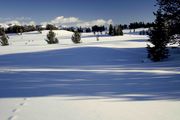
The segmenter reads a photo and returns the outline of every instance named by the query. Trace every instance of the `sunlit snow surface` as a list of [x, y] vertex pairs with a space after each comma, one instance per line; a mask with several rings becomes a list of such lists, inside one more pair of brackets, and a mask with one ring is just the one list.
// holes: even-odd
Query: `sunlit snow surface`
[[97, 41], [93, 33], [82, 33], [82, 44], [73, 44], [71, 38], [72, 32], [62, 31], [55, 31], [58, 39], [59, 39], [59, 44], [53, 45], [49, 45], [45, 42], [47, 31], [45, 31], [41, 34], [35, 32], [23, 33], [23, 36], [13, 34], [9, 35], [10, 39], [9, 40], [10, 45], [6, 47], [0, 47], [0, 120], [180, 120], [180, 115], [180, 49], [171, 49], [172, 54], [169, 59], [159, 63], [153, 63], [147, 59], [146, 46], [148, 37], [130, 33], [126, 30], [124, 36], [119, 36], [111, 37], [107, 35], [100, 35], [99, 41]]

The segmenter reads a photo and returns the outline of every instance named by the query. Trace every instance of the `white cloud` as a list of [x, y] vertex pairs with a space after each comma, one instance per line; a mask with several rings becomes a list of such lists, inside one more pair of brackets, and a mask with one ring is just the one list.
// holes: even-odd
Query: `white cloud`
[[79, 18], [74, 17], [70, 17], [66, 18], [64, 16], [61, 16], [57, 17], [53, 20], [49, 23], [51, 23], [56, 25], [60, 24], [58, 25], [65, 24], [70, 24], [80, 22]]
[[99, 26], [104, 25], [106, 25], [104, 26], [109, 25], [113, 23], [111, 19], [106, 21], [107, 20], [101, 19], [96, 19], [98, 20], [94, 20], [85, 22], [78, 23], [77, 26], [80, 27], [78, 26], [85, 27], [90, 27], [96, 25], [101, 25]]
[[76, 26], [81, 27], [79, 26], [84, 27], [90, 27], [94, 25], [108, 25], [113, 23], [114, 22], [110, 19], [108, 20], [100, 19], [89, 21], [80, 20], [79, 18], [75, 17], [69, 17], [65, 18], [64, 16], [60, 16], [58, 17], [57, 17], [49, 22], [42, 22], [41, 24], [45, 26], [47, 24], [52, 24], [58, 26], [68, 26], [66, 27], [71, 26]]
[[44, 25], [51, 24], [58, 26], [70, 26], [78, 23], [82, 21], [79, 20], [79, 18], [73, 17], [69, 17], [65, 18], [64, 16], [61, 16], [57, 17], [54, 19], [48, 22], [42, 22], [41, 25], [46, 26]]
[[[112, 19], [106, 20], [102, 19], [92, 20], [88, 21], [82, 20], [76, 17], [69, 17], [59, 16], [52, 20], [40, 23], [42, 24], [40, 25], [46, 26], [48, 24], [52, 24], [57, 26], [61, 26], [72, 27], [70, 26], [79, 27], [90, 27], [96, 25], [103, 25], [108, 26], [108, 25], [113, 23]], [[10, 24], [13, 25], [36, 25], [36, 22], [31, 20], [31, 18], [23, 17], [19, 17], [21, 18], [17, 18], [13, 20], [11, 19], [12, 20], [7, 20], [3, 22], [1, 22], [1, 26]]]

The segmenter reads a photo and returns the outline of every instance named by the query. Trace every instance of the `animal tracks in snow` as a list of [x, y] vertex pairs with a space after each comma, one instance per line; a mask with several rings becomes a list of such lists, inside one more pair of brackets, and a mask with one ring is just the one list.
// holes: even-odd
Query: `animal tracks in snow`
[[10, 120], [16, 120], [17, 118], [17, 116], [15, 115], [11, 116], [7, 119]]
[[11, 112], [15, 113], [20, 111], [18, 108], [17, 109], [13, 109], [13, 111]]
[[13, 115], [8, 118], [7, 120], [16, 120], [18, 117], [17, 113], [18, 115], [18, 111], [19, 113], [21, 111], [23, 107], [27, 105], [27, 101], [30, 99], [27, 98], [23, 98], [23, 101], [20, 103], [19, 103], [17, 107], [12, 110]]

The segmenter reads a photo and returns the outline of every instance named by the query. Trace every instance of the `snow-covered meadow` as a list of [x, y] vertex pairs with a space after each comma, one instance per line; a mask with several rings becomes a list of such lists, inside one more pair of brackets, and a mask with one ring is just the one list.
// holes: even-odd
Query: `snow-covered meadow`
[[152, 120], [180, 120], [180, 106], [180, 52], [177, 48], [170, 51], [173, 53], [169, 60], [158, 63], [153, 63], [147, 59], [146, 47], [148, 36], [133, 35], [126, 30], [124, 36], [117, 36], [113, 37], [105, 35], [101, 35], [98, 42], [93, 34], [94, 33], [82, 33], [82, 44], [73, 44], [71, 40], [72, 32], [58, 30], [53, 32], [55, 32], [59, 40], [59, 44], [49, 45], [45, 42], [47, 31], [43, 31], [43, 33], [33, 32], [23, 33], [23, 36], [13, 34], [9, 35], [10, 39], [9, 40], [10, 45], [5, 47], [0, 47], [0, 120], [86, 120], [137, 120], [141, 119]]

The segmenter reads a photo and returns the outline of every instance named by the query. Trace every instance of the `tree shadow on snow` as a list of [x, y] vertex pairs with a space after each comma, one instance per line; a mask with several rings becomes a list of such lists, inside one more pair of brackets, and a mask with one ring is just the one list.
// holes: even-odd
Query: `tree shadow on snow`
[[[144, 48], [132, 49], [134, 48], [116, 49], [107, 48], [89, 47], [84, 48], [76, 48], [61, 50], [41, 52], [31, 53], [27, 53], [7, 55], [0, 56], [0, 66], [1, 70], [0, 75], [0, 98], [27, 97], [54, 96], [77, 96], [86, 97], [90, 96], [95, 97], [102, 97], [132, 100], [134, 101], [159, 100], [180, 100], [180, 76], [178, 72], [179, 68], [179, 64], [169, 66], [165, 63], [142, 63], [141, 59], [145, 57]], [[166, 71], [165, 73], [156, 71], [153, 70]]]

